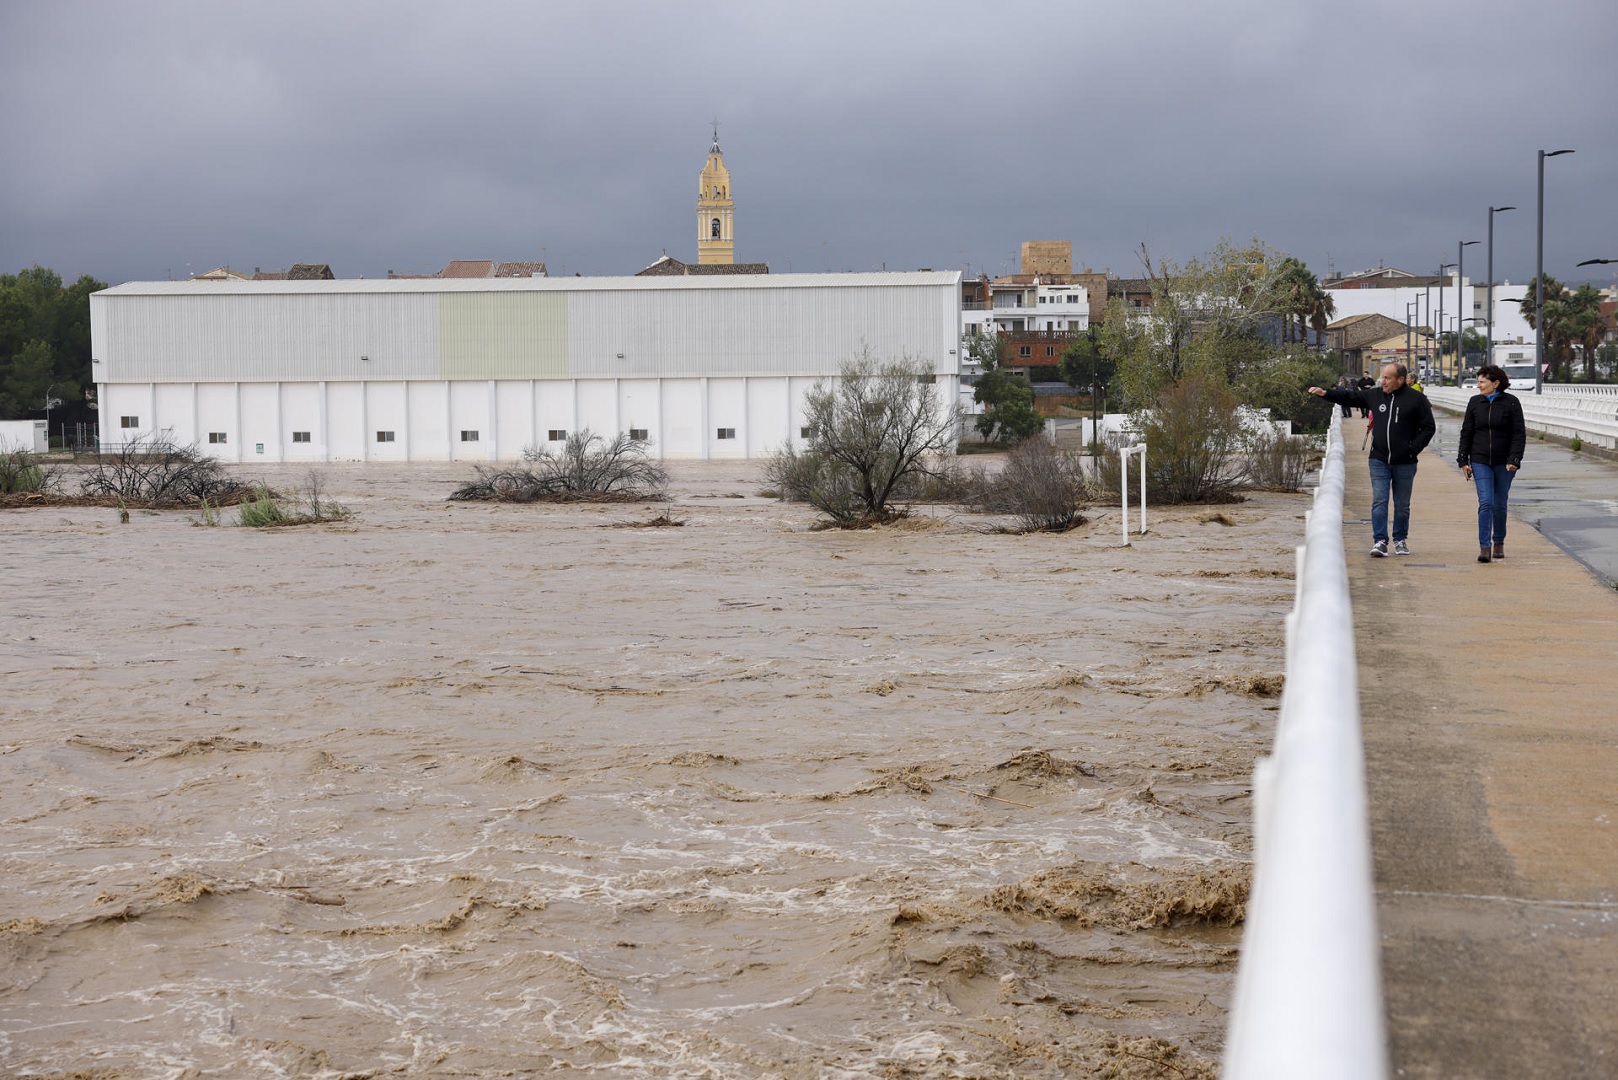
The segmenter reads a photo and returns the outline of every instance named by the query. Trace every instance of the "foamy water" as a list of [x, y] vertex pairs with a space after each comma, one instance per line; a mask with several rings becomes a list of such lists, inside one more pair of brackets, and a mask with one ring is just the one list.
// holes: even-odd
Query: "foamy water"
[[[1063, 1076], [1114, 1065], [1119, 1076], [1213, 1075], [1231, 986], [1250, 847], [1249, 770], [1269, 740], [1302, 497], [1266, 494], [1225, 511], [1236, 524], [1203, 523], [1198, 508], [1157, 513], [1152, 535], [1121, 549], [1115, 513], [1065, 537], [985, 535], [969, 516], [868, 533], [810, 532], [811, 511], [758, 498], [750, 465], [679, 466], [674, 507], [486, 506], [443, 502], [460, 469], [330, 466], [331, 493], [357, 510], [352, 523], [267, 531], [194, 527], [188, 514], [72, 508], [0, 512], [0, 575], [9, 607], [0, 646], [5, 725], [0, 731], [0, 1066], [13, 1075], [261, 1076], [594, 1074], [667, 1077]], [[684, 528], [612, 528], [671, 509]], [[290, 486], [298, 472], [258, 471]]]

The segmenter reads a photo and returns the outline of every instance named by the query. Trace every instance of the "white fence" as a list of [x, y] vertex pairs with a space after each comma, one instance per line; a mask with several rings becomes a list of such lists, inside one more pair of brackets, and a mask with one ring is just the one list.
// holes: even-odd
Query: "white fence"
[[1310, 1077], [1319, 1080], [1384, 1080], [1388, 1073], [1353, 629], [1341, 531], [1345, 459], [1340, 415], [1334, 413], [1321, 478], [1298, 557], [1295, 608], [1288, 618], [1286, 682], [1273, 753], [1254, 768], [1255, 865], [1222, 1073], [1229, 1080]]
[[[1514, 382], [1510, 391], [1522, 403], [1525, 425], [1529, 431], [1546, 433], [1566, 439], [1578, 438], [1585, 442], [1611, 449], [1618, 449], [1618, 386], [1587, 386], [1556, 384], [1543, 385], [1543, 394], [1535, 395], [1531, 385], [1519, 387]], [[1433, 404], [1464, 413], [1468, 400], [1476, 393], [1474, 388], [1428, 387], [1426, 393]]]

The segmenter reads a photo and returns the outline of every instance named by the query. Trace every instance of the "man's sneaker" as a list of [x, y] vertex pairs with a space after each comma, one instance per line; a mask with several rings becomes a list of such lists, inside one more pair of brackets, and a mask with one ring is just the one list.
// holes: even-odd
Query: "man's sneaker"
[[1374, 557], [1386, 557], [1388, 554], [1388, 548], [1387, 541], [1383, 540], [1378, 540], [1373, 543], [1370, 554]]
[[1410, 552], [1406, 542], [1402, 540], [1395, 540], [1393, 546], [1393, 554], [1396, 556], [1408, 556]]

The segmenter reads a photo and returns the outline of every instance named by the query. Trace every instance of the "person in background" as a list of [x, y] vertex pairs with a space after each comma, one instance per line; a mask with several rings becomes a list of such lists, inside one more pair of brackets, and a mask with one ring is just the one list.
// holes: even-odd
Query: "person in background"
[[1410, 503], [1419, 455], [1437, 433], [1431, 405], [1425, 395], [1407, 386], [1408, 372], [1403, 364], [1389, 363], [1382, 368], [1379, 388], [1348, 391], [1310, 386], [1308, 392], [1336, 403], [1345, 402], [1368, 409], [1372, 412], [1371, 445], [1369, 465], [1372, 488], [1373, 557], [1386, 557], [1389, 553], [1388, 505], [1391, 498], [1394, 508], [1391, 535], [1393, 556], [1410, 555], [1407, 540], [1410, 516]]
[[[1356, 388], [1355, 382], [1346, 374], [1340, 377], [1336, 388], [1340, 390], [1350, 391]], [[1341, 415], [1345, 418], [1351, 417], [1351, 406], [1345, 402], [1340, 404]]]
[[[1362, 391], [1371, 389], [1377, 385], [1377, 380], [1373, 378], [1368, 369], [1359, 380], [1355, 384], [1356, 388]], [[1361, 418], [1369, 418], [1369, 407], [1361, 406], [1360, 411]]]
[[1507, 391], [1509, 378], [1501, 367], [1489, 363], [1477, 372], [1477, 392], [1468, 402], [1459, 439], [1457, 462], [1466, 478], [1474, 482], [1477, 491], [1479, 552], [1478, 563], [1504, 559], [1509, 490], [1515, 475], [1520, 468], [1526, 445], [1526, 431], [1521, 402]]

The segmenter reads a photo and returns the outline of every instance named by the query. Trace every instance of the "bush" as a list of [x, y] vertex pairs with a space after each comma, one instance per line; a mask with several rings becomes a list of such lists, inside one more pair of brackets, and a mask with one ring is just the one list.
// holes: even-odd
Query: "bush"
[[979, 505], [985, 511], [1014, 514], [1018, 519], [1020, 531], [1064, 531], [1085, 522], [1080, 512], [1089, 497], [1089, 487], [1083, 472], [1081, 459], [1075, 454], [1059, 451], [1044, 438], [1036, 437], [1017, 443], [1009, 454], [1004, 468], [984, 490]]
[[87, 497], [151, 507], [199, 506], [205, 499], [215, 506], [238, 502], [250, 491], [249, 485], [226, 474], [220, 462], [201, 453], [195, 445], [181, 446], [165, 437], [129, 442], [98, 456], [81, 483], [82, 493]]
[[1231, 501], [1235, 497], [1234, 490], [1244, 476], [1243, 446], [1244, 434], [1237, 402], [1229, 390], [1212, 378], [1193, 372], [1161, 389], [1151, 409], [1135, 414], [1132, 420], [1141, 440], [1147, 444], [1147, 495], [1156, 502], [1171, 503]]
[[891, 506], [911, 486], [940, 471], [936, 461], [948, 453], [959, 435], [956, 408], [943, 402], [931, 379], [931, 370], [919, 361], [903, 360], [878, 365], [868, 354], [844, 364], [835, 383], [817, 382], [806, 395], [805, 420], [811, 435], [806, 449], [783, 448], [765, 465], [766, 482], [789, 497], [803, 499], [843, 526], [861, 525], [901, 516]]
[[25, 448], [0, 450], [0, 494], [17, 494], [49, 491], [54, 485], [55, 474], [45, 467], [36, 453]]
[[1303, 436], [1282, 434], [1273, 428], [1267, 426], [1247, 434], [1248, 479], [1253, 486], [1268, 490], [1295, 491], [1302, 487], [1304, 477], [1320, 456], [1316, 440]]
[[[312, 469], [308, 474], [303, 488], [299, 489], [288, 499], [262, 485], [256, 486], [240, 505], [238, 522], [240, 526], [257, 528], [318, 523], [349, 518], [353, 514], [348, 508], [326, 497], [323, 475]], [[209, 505], [204, 501], [202, 524], [212, 524]]]
[[450, 499], [519, 502], [550, 501], [601, 501], [663, 499], [668, 483], [667, 468], [644, 453], [649, 442], [621, 433], [610, 441], [585, 428], [570, 435], [559, 454], [546, 447], [530, 447], [524, 451], [524, 464], [502, 469], [475, 466], [477, 477], [450, 494]]
[[254, 488], [247, 498], [241, 502], [239, 509], [239, 522], [241, 526], [258, 528], [282, 525], [289, 523], [289, 516], [279, 497], [269, 489], [261, 485]]

